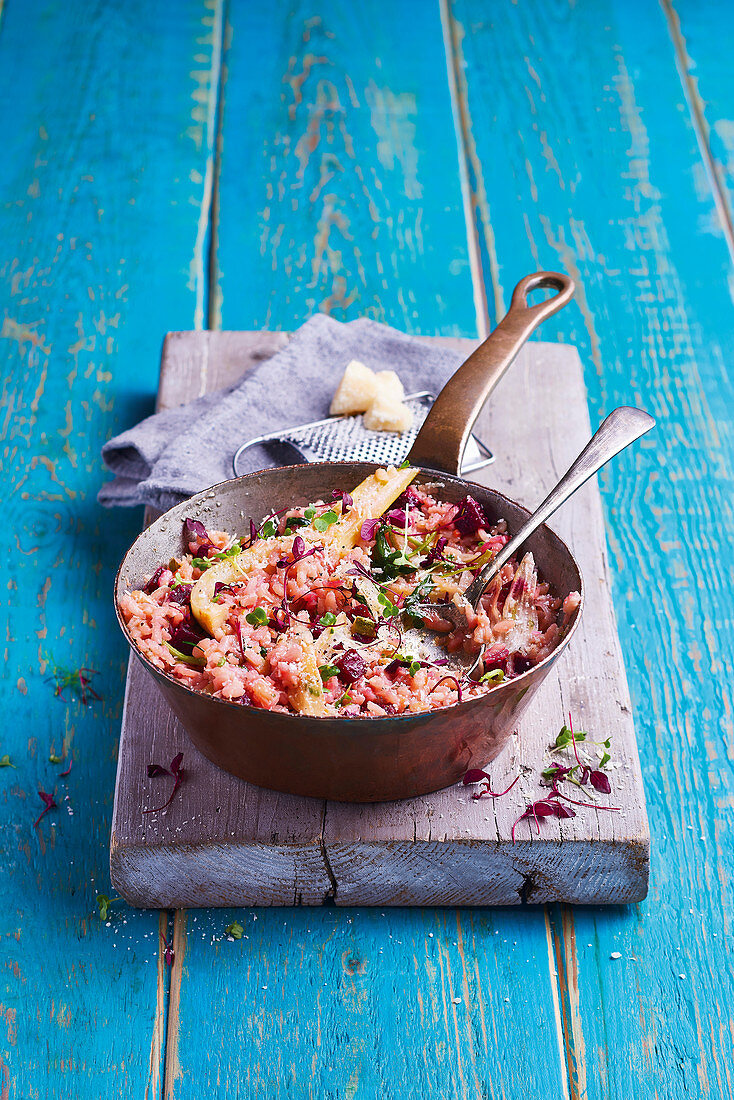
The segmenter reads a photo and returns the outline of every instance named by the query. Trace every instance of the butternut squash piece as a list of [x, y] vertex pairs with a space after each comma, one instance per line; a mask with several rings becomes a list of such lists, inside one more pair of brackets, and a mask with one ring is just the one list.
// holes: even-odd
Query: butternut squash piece
[[289, 536], [275, 539], [259, 540], [235, 557], [227, 559], [209, 567], [194, 585], [191, 594], [191, 609], [194, 616], [205, 630], [218, 639], [222, 637], [229, 612], [228, 604], [214, 602], [214, 591], [216, 583], [231, 584], [243, 581], [253, 569], [261, 568], [266, 565], [273, 552], [277, 547], [280, 556], [291, 549], [294, 537]]
[[313, 639], [306, 625], [294, 621], [289, 631], [299, 643], [302, 655], [298, 662], [299, 685], [289, 696], [290, 702], [297, 712], [306, 715], [324, 717], [327, 713], [323, 688]]

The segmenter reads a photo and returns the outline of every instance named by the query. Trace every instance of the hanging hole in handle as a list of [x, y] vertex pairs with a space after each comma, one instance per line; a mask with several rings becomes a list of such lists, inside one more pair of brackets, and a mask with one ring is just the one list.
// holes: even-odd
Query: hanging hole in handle
[[[510, 311], [523, 311], [544, 318], [554, 313], [565, 305], [575, 294], [575, 282], [564, 273], [550, 272], [538, 272], [525, 277], [519, 282], [513, 292]], [[547, 290], [551, 292], [542, 299], [531, 304], [527, 297], [536, 290]]]

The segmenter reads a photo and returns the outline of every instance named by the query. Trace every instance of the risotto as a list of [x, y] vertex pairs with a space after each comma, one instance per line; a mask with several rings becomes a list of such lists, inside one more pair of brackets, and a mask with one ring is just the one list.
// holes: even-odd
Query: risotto
[[133, 640], [148, 660], [193, 690], [247, 706], [318, 716], [373, 717], [438, 709], [484, 693], [505, 680], [511, 680], [546, 657], [558, 643], [581, 599], [576, 591], [560, 599], [538, 575], [531, 553], [509, 561], [492, 580], [465, 630], [453, 630], [446, 622], [445, 643], [448, 653], [462, 648], [469, 655], [483, 654], [482, 679], [476, 682], [448, 676], [440, 661], [421, 661], [403, 645], [406, 626], [420, 624], [415, 608], [418, 602], [452, 600], [509, 540], [504, 521], [490, 524], [478, 502], [468, 495], [458, 505], [439, 500], [432, 485], [412, 485], [418, 470], [389, 468], [372, 474], [350, 494], [334, 491], [332, 499], [272, 514], [243, 536], [208, 530], [197, 520], [183, 522], [183, 553], [158, 568], [141, 589], [124, 594], [119, 605]]

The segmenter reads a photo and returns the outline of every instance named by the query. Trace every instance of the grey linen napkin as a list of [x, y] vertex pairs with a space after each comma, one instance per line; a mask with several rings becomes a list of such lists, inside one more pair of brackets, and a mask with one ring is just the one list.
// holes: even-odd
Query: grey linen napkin
[[[102, 449], [103, 462], [116, 476], [99, 490], [98, 499], [106, 507], [148, 504], [163, 511], [207, 487], [233, 477], [232, 460], [236, 448], [253, 437], [327, 417], [331, 398], [348, 361], [356, 357], [375, 370], [396, 370], [408, 392], [430, 390], [437, 393], [462, 361], [459, 353], [427, 343], [366, 318], [343, 324], [323, 314], [316, 314], [297, 331], [287, 346], [250, 372], [237, 386], [208, 395], [188, 404], [152, 416], [107, 442]], [[249, 473], [276, 463], [271, 452], [261, 445], [245, 452], [241, 468]]]

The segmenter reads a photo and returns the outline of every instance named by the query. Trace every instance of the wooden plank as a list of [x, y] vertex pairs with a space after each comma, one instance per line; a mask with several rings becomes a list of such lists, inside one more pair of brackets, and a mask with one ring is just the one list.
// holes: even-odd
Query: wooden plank
[[[132, 904], [165, 906], [204, 905], [320, 905], [328, 898], [338, 905], [516, 904], [557, 900], [605, 903], [638, 900], [646, 893], [649, 839], [629, 700], [608, 591], [603, 523], [597, 490], [588, 485], [557, 518], [560, 533], [572, 544], [585, 578], [587, 599], [581, 635], [522, 722], [514, 747], [494, 765], [495, 789], [504, 789], [518, 773], [524, 778], [505, 800], [473, 801], [467, 792], [450, 789], [416, 800], [365, 806], [274, 795], [228, 776], [195, 752], [147, 673], [132, 659], [122, 729], [112, 841], [112, 868], [114, 885]], [[536, 504], [579, 451], [589, 434], [580, 362], [573, 350], [540, 343], [522, 355], [483, 416], [483, 429], [498, 459], [483, 479], [511, 495]], [[613, 739], [615, 802], [621, 813], [583, 812], [570, 821], [545, 823], [540, 836], [525, 822], [514, 845], [510, 830], [528, 802], [540, 796], [539, 774], [550, 761], [549, 746], [569, 710], [594, 739]], [[285, 337], [281, 334], [177, 333], [166, 340], [160, 381], [168, 406], [179, 394], [199, 395], [203, 376], [211, 389], [232, 381], [235, 366], [248, 368]], [[142, 781], [148, 761], [168, 761], [184, 750], [188, 780], [182, 796], [163, 814], [146, 815]], [[475, 343], [454, 340], [455, 349], [468, 356]]]
[[625, 518], [624, 537], [613, 537], [610, 557], [621, 636], [641, 738], [642, 761], [655, 844], [651, 895], [634, 915], [554, 909], [551, 920], [552, 948], [558, 965], [570, 1094], [626, 1098], [633, 1080], [637, 1095], [732, 1095], [728, 1071], [734, 984], [724, 942], [731, 915], [729, 814], [734, 775], [726, 745], [732, 717], [726, 684], [732, 664], [731, 600], [720, 574], [732, 538], [731, 481], [732, 401], [726, 349], [732, 345], [731, 268], [688, 115], [663, 14], [658, 9], [614, 3], [568, 8], [565, 4], [505, 6], [489, 13], [480, 2], [452, 3], [456, 67], [466, 82], [467, 143], [485, 179], [492, 244], [501, 261], [489, 298], [503, 299], [526, 266], [563, 266], [579, 280], [578, 308], [562, 312], [544, 328], [581, 347], [594, 420], [619, 401], [638, 401], [662, 420], [653, 452], [643, 446], [623, 456], [601, 479], [602, 497], [614, 531]]
[[[3, 869], [0, 906], [4, 961], [0, 992], [0, 1096], [96, 1098], [118, 1090], [136, 1098], [160, 1094], [168, 974], [158, 953], [159, 915], [131, 912], [116, 901], [109, 928], [98, 919], [94, 895], [111, 893], [107, 865], [117, 731], [126, 655], [109, 603], [112, 571], [141, 522], [138, 512], [104, 516], [94, 500], [101, 476], [99, 449], [106, 438], [150, 411], [163, 316], [170, 324], [189, 327], [195, 322], [197, 221], [207, 218], [205, 104], [212, 90], [213, 9], [199, 0], [185, 0], [171, 13], [137, 0], [121, 5], [30, 1], [6, 6], [0, 34], [0, 114], [2, 118], [0, 308], [3, 401], [3, 515], [11, 524], [12, 567], [2, 590], [5, 689], [0, 750], [16, 767], [0, 770], [0, 827]], [[47, 653], [61, 666], [97, 668], [93, 685], [104, 699], [84, 709], [67, 690], [66, 701], [54, 698]], [[37, 790], [55, 791], [59, 808], [32, 827], [42, 806]], [[64, 757], [63, 765], [49, 762], [51, 753]], [[58, 776], [73, 761], [68, 779]]]

